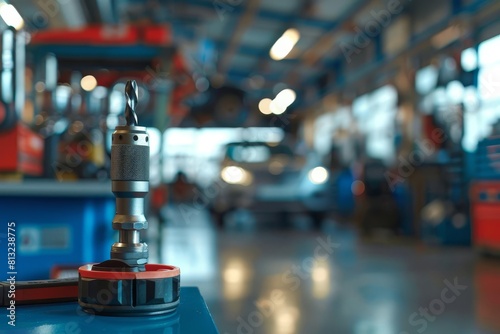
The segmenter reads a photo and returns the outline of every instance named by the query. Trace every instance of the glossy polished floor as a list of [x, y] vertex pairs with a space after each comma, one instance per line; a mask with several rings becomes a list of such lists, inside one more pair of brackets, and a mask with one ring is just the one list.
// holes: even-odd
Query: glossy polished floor
[[206, 213], [198, 212], [189, 215], [189, 224], [172, 209], [170, 221], [163, 230], [163, 241], [160, 247], [162, 260], [181, 266], [183, 285], [199, 285], [221, 334], [253, 334], [264, 333], [283, 334], [306, 333], [406, 334], [421, 333], [500, 333], [500, 260], [479, 258], [470, 248], [436, 247], [425, 246], [409, 240], [361, 241], [353, 229], [326, 221], [321, 233], [306, 229], [267, 230], [234, 226], [221, 232], [214, 229]]

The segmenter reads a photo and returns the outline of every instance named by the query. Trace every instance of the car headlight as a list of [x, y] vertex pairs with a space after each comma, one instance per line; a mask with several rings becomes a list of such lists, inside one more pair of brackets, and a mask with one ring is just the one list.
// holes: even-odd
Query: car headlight
[[252, 177], [251, 173], [240, 167], [236, 166], [226, 166], [221, 171], [221, 176], [222, 180], [229, 184], [250, 185], [252, 182]]
[[308, 178], [311, 183], [316, 184], [321, 184], [325, 183], [328, 180], [329, 176], [329, 172], [323, 167], [319, 166], [310, 170], [308, 174]]

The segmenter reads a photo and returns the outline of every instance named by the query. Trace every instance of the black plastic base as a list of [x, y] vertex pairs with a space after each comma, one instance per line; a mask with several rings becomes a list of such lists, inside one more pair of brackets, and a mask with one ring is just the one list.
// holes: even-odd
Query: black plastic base
[[[178, 268], [160, 265], [146, 265], [146, 271], [141, 272], [107, 271], [96, 270], [82, 267], [79, 271], [78, 302], [85, 312], [93, 314], [113, 316], [139, 316], [167, 314], [175, 311], [179, 303], [180, 283], [180, 273]], [[162, 267], [169, 267], [167, 270]]]
[[79, 304], [86, 313], [98, 315], [109, 316], [152, 316], [165, 315], [173, 313], [176, 309], [179, 303], [179, 300], [171, 303], [159, 305], [147, 305], [132, 307], [134, 306], [107, 306], [95, 304], [89, 304], [79, 301]]

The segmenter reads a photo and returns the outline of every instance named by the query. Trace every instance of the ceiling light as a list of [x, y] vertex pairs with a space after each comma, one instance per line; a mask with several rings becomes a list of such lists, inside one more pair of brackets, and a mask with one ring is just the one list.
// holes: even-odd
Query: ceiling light
[[282, 114], [286, 111], [286, 107], [283, 106], [278, 103], [277, 102], [276, 100], [272, 100], [269, 106], [270, 112], [276, 115], [278, 115]]
[[327, 170], [324, 167], [318, 166], [309, 171], [308, 176], [308, 178], [312, 184], [321, 184], [325, 183], [328, 179], [329, 178], [329, 174]]
[[268, 115], [272, 113], [270, 107], [272, 100], [268, 98], [263, 98], [259, 103], [258, 107], [261, 113], [265, 115]]
[[91, 91], [97, 87], [97, 81], [95, 77], [91, 75], [88, 75], [82, 78], [80, 83], [83, 90], [84, 89], [86, 91]]
[[288, 55], [300, 38], [300, 34], [298, 30], [293, 28], [290, 28], [275, 42], [270, 51], [270, 57], [273, 59], [278, 61], [284, 59]]
[[5, 2], [1, 3], [0, 4], [0, 15], [1, 17], [7, 25], [13, 27], [17, 30], [20, 30], [24, 25], [24, 21], [14, 6], [10, 4], [6, 4]]
[[291, 89], [285, 89], [278, 93], [274, 100], [280, 105], [285, 108], [289, 106], [295, 101], [296, 97], [296, 93]]

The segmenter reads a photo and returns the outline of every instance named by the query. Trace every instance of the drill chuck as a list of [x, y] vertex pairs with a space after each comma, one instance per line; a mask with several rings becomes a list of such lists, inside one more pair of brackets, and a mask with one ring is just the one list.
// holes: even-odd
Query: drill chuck
[[116, 198], [116, 214], [112, 223], [113, 229], [119, 230], [119, 241], [111, 247], [111, 259], [119, 259], [141, 271], [148, 258], [147, 244], [140, 242], [140, 230], [148, 228], [148, 224], [144, 214], [145, 198], [149, 190], [149, 140], [146, 128], [137, 126], [118, 126], [112, 136], [111, 161], [111, 172], [112, 190]]

